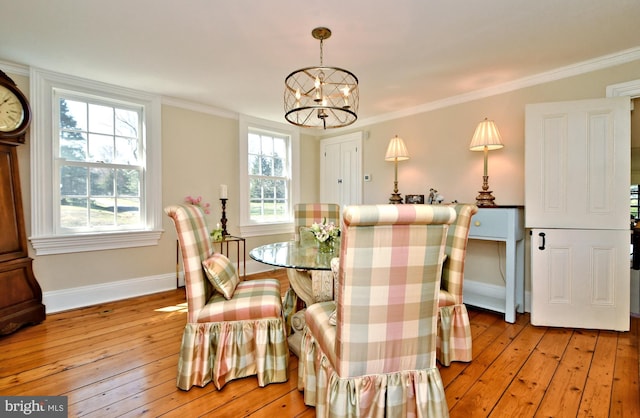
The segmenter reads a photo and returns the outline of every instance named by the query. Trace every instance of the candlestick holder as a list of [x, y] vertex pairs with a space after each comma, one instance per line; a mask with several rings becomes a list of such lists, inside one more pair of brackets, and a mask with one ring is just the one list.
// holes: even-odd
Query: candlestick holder
[[227, 232], [227, 228], [226, 207], [226, 203], [228, 199], [224, 198], [220, 198], [222, 210], [222, 213], [220, 221], [222, 229], [222, 234], [223, 238], [224, 236], [231, 235]]

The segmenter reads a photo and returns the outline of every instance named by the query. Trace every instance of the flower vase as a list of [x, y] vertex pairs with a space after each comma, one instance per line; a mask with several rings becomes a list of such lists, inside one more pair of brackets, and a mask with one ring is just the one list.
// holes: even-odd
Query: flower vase
[[318, 242], [318, 251], [321, 253], [332, 253], [333, 251], [333, 240], [329, 238], [328, 240]]

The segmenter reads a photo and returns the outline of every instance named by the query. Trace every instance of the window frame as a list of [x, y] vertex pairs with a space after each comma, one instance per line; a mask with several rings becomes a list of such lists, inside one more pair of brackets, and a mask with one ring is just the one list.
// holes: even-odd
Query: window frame
[[[30, 89], [34, 118], [30, 133], [31, 153], [31, 224], [32, 234], [29, 238], [37, 255], [69, 253], [157, 245], [162, 232], [161, 145], [161, 101], [159, 96], [117, 86], [33, 68], [30, 71]], [[53, 171], [56, 166], [54, 159], [57, 154], [54, 126], [54, 92], [58, 89], [117, 102], [135, 103], [143, 108], [143, 143], [145, 154], [144, 187], [140, 190], [144, 204], [141, 210], [142, 227], [138, 229], [129, 229], [72, 233], [68, 231], [58, 232], [58, 222], [56, 218], [59, 202], [55, 201], [58, 194], [54, 192], [56, 176]]]
[[[299, 200], [300, 181], [299, 146], [299, 129], [290, 125], [240, 115], [239, 120], [239, 148], [240, 162], [239, 166], [240, 192], [240, 232], [243, 237], [259, 236], [290, 233], [294, 231], [294, 219], [293, 208], [294, 202]], [[289, 163], [289, 179], [290, 185], [288, 207], [289, 216], [285, 221], [269, 223], [257, 223], [250, 220], [249, 208], [250, 204], [249, 197], [248, 150], [249, 131], [271, 132], [276, 135], [289, 137], [288, 157]]]

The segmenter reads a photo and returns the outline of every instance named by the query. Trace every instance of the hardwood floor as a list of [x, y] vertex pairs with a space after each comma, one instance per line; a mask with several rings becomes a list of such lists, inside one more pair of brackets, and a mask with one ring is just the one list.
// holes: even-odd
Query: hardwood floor
[[[24, 328], [11, 335], [0, 338], [0, 395], [63, 395], [68, 397], [69, 416], [96, 417], [136, 416], [217, 417], [315, 417], [315, 409], [304, 405], [302, 395], [297, 389], [297, 358], [291, 355], [289, 382], [259, 388], [254, 377], [233, 381], [217, 392], [212, 384], [185, 392], [176, 388], [177, 359], [185, 318], [183, 288], [172, 291], [50, 315], [42, 324]], [[519, 315], [515, 324], [505, 323], [500, 314], [470, 309], [475, 359], [470, 363], [454, 363], [449, 367], [440, 368], [452, 417], [640, 417], [639, 354], [640, 319], [632, 317], [632, 330], [627, 333], [535, 327], [530, 324], [528, 314]], [[286, 275], [271, 273], [267, 276], [278, 276], [286, 287]]]

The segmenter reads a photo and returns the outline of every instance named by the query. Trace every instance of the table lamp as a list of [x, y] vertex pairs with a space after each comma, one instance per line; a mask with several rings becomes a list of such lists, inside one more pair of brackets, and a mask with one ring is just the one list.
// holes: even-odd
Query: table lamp
[[409, 155], [407, 149], [403, 140], [396, 135], [395, 137], [390, 140], [385, 157], [385, 161], [390, 161], [394, 162], [394, 190], [389, 199], [389, 203], [394, 204], [402, 204], [403, 200], [401, 196], [398, 192], [398, 183], [397, 179], [398, 167], [398, 161], [409, 160]]
[[500, 134], [494, 122], [486, 118], [479, 123], [475, 131], [469, 147], [471, 151], [484, 151], [484, 170], [482, 190], [476, 198], [476, 206], [496, 206], [494, 202], [495, 198], [489, 189], [488, 180], [488, 151], [503, 148]]

